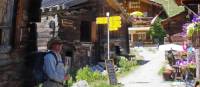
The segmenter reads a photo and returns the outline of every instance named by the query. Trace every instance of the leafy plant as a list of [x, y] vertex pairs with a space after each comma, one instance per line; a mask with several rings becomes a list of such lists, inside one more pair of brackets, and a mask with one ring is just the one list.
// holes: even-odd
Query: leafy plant
[[121, 57], [119, 63], [120, 69], [121, 67], [121, 72], [132, 70], [130, 69], [137, 64], [136, 63], [135, 61], [128, 61], [125, 57]]
[[93, 74], [93, 79], [96, 80], [103, 80], [108, 79], [100, 73], [101, 72], [96, 71], [94, 72], [93, 72], [92, 76]]
[[78, 70], [76, 78], [78, 80], [87, 80], [85, 81], [90, 82], [96, 80], [103, 80], [107, 78], [101, 74], [101, 73], [96, 71], [94, 72], [87, 66], [83, 68], [79, 70]]

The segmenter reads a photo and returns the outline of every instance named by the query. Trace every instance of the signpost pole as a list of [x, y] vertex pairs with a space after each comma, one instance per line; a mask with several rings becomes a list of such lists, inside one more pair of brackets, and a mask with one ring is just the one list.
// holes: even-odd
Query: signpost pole
[[107, 41], [108, 39], [107, 44], [107, 52], [108, 50], [107, 55], [109, 61], [110, 59], [110, 51], [109, 53], [110, 49], [110, 41], [109, 28], [109, 21], [110, 13], [108, 12], [106, 12], [107, 20]]
[[115, 85], [117, 84], [117, 80], [115, 72], [113, 60], [110, 59], [110, 32], [112, 29], [112, 31], [117, 30], [119, 30], [117, 29], [121, 27], [121, 17], [119, 16], [111, 16], [110, 18], [110, 13], [108, 12], [106, 12], [106, 17], [97, 17], [96, 19], [96, 23], [99, 24], [107, 24], [107, 59], [105, 59], [105, 62], [106, 68], [108, 72], [109, 80], [111, 85]]

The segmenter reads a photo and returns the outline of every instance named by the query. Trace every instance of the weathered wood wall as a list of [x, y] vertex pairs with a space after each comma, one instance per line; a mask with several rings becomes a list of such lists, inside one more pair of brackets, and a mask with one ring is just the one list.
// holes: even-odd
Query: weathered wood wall
[[13, 39], [12, 36], [12, 31], [14, 31], [15, 27], [13, 26], [15, 22], [13, 22], [14, 14], [14, 7], [17, 6], [15, 0], [1, 0], [0, 3], [0, 27], [2, 34], [1, 38], [0, 53], [0, 87], [20, 87], [21, 85], [21, 81], [22, 79], [20, 78], [21, 68], [22, 67], [20, 63], [19, 64], [20, 58], [20, 52], [11, 51], [14, 50], [10, 47], [13, 47], [11, 43]]
[[[27, 10], [26, 8], [27, 4], [27, 0], [1, 0], [0, 3], [0, 27], [1, 33], [0, 56], [0, 87], [23, 87], [24, 78], [27, 73], [24, 63], [25, 58], [30, 51], [31, 50], [27, 48], [31, 48], [29, 44], [30, 44], [32, 39], [30, 39], [30, 36], [35, 32], [31, 32], [34, 30], [28, 26], [30, 25], [27, 18], [28, 18], [26, 12], [27, 14]], [[31, 45], [33, 49], [33, 47], [35, 46]]]

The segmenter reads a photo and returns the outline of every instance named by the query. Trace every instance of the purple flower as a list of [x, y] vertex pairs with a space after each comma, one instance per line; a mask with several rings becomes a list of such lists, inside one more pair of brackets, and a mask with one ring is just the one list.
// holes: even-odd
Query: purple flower
[[200, 22], [200, 14], [198, 15], [194, 15], [192, 21], [193, 22]]
[[181, 34], [180, 32], [181, 36], [183, 36], [183, 37], [187, 35], [187, 26], [191, 23], [185, 23], [182, 27], [182, 31]]

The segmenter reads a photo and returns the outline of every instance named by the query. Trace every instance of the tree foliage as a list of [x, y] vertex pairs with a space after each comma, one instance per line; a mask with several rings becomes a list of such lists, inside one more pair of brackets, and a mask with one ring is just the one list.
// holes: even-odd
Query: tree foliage
[[158, 18], [153, 25], [152, 24], [149, 32], [149, 33], [154, 41], [154, 43], [156, 39], [160, 42], [158, 43], [163, 43], [164, 39], [165, 35], [166, 37], [166, 32], [164, 30], [161, 25], [161, 19]]

